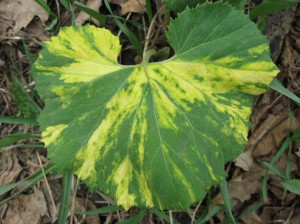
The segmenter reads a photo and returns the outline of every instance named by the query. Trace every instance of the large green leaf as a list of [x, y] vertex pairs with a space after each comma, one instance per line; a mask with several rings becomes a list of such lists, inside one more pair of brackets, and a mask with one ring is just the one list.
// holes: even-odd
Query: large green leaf
[[37, 89], [45, 101], [46, 105], [39, 119], [43, 134], [43, 140], [48, 148], [50, 157], [61, 171], [73, 171], [93, 189], [99, 189], [116, 199], [118, 204], [127, 209], [133, 205], [152, 207], [163, 209], [187, 209], [192, 203], [201, 199], [209, 187], [225, 178], [224, 163], [236, 157], [242, 150], [247, 138], [249, 119], [253, 98], [267, 89], [270, 82], [277, 73], [277, 69], [270, 60], [267, 41], [248, 18], [228, 5], [217, 4], [204, 4], [194, 9], [188, 9], [181, 13], [178, 19], [171, 22], [167, 37], [176, 54], [171, 59], [161, 62], [149, 63], [145, 61], [139, 65], [126, 66], [118, 64], [117, 59], [121, 49], [118, 38], [105, 29], [99, 29], [92, 26], [62, 28], [58, 36], [45, 43], [42, 52], [33, 69]]

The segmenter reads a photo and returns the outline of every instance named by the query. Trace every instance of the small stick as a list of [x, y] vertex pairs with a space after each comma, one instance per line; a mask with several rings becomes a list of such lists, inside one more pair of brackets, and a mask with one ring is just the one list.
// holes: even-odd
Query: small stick
[[52, 202], [56, 215], [57, 213], [57, 211], [53, 197], [50, 187], [50, 186], [46, 177], [46, 175], [43, 167], [42, 164], [40, 157], [38, 152], [37, 151], [37, 156], [40, 166], [42, 170], [42, 174], [43, 173], [47, 188], [48, 189], [51, 201], [51, 204]]
[[196, 214], [199, 209], [202, 202], [201, 200], [197, 205], [193, 213], [191, 223], [192, 224], [195, 222], [195, 218]]
[[145, 57], [148, 50], [149, 45], [150, 37], [154, 28], [154, 26], [156, 19], [158, 16], [158, 15], [163, 8], [164, 10], [164, 7], [161, 7], [155, 14], [150, 24], [150, 26], [146, 37], [143, 53], [143, 58]]

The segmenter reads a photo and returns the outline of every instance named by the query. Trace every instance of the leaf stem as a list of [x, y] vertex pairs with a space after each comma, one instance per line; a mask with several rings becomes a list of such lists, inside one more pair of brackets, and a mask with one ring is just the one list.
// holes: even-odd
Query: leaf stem
[[157, 52], [155, 49], [151, 49], [144, 54], [142, 64], [145, 65], [149, 62], [150, 58], [154, 55], [158, 53]]

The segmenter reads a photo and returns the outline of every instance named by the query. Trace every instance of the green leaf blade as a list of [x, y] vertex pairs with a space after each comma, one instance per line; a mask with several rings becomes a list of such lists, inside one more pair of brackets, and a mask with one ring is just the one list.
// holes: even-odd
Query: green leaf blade
[[[170, 27], [168, 38], [175, 51], [175, 56], [167, 61], [129, 66], [118, 65], [117, 58], [121, 48], [117, 38], [104, 29], [98, 29], [91, 26], [62, 29], [59, 35], [47, 43], [33, 70], [38, 90], [47, 104], [39, 119], [45, 144], [49, 151], [49, 155], [60, 171], [73, 171], [93, 189], [99, 189], [117, 200], [117, 204], [127, 209], [135, 205], [142, 207], [156, 207], [162, 209], [187, 209], [192, 203], [201, 199], [209, 187], [225, 179], [224, 164], [238, 155], [242, 150], [247, 138], [251, 108], [254, 96], [265, 91], [270, 81], [276, 75], [277, 70], [268, 57], [267, 42], [262, 36], [241, 42], [242, 46], [233, 48], [237, 40], [225, 37], [232, 35], [237, 38], [240, 29], [244, 35], [244, 14], [235, 12], [232, 7], [220, 4], [205, 4], [195, 9], [187, 9]], [[222, 11], [226, 21], [215, 19], [213, 24], [208, 23], [201, 13], [215, 14], [216, 9]], [[216, 35], [218, 25], [228, 28], [235, 23], [236, 30], [222, 31], [219, 39]], [[184, 24], [189, 24], [187, 30], [192, 30], [186, 37], [178, 33]], [[254, 25], [245, 24], [249, 31], [259, 33]], [[228, 45], [222, 50], [220, 38], [225, 40]], [[189, 22], [186, 18], [195, 18], [203, 19]], [[213, 30], [209, 33], [207, 25]]]
[[287, 179], [283, 180], [281, 184], [282, 184], [285, 189], [289, 191], [298, 195], [300, 195], [300, 180], [298, 179]]
[[12, 88], [14, 100], [20, 111], [27, 117], [36, 118], [40, 114], [41, 110], [40, 108], [34, 101], [31, 97], [26, 91], [22, 85], [18, 80], [16, 77], [13, 76], [11, 77], [12, 81]]

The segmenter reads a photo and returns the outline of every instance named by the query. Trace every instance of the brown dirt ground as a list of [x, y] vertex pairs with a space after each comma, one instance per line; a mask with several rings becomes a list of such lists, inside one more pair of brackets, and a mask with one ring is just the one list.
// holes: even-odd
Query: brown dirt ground
[[[268, 172], [261, 164], [262, 161], [271, 161], [285, 139], [300, 126], [300, 109], [290, 100], [272, 89], [266, 93], [257, 98], [251, 118], [253, 126], [249, 134], [249, 140], [245, 148], [245, 152], [227, 166], [229, 191], [233, 201], [233, 212], [235, 217], [239, 217], [239, 222], [248, 224], [261, 223], [283, 223], [300, 224], [300, 211], [299, 196], [284, 190], [280, 183], [280, 178], [272, 172]], [[17, 1], [0, 0], [0, 116], [20, 116], [20, 112], [16, 106], [12, 94], [10, 77], [15, 74], [30, 93], [30, 86], [34, 86], [34, 81], [28, 73], [31, 63], [26, 55], [22, 41], [26, 43], [33, 55], [37, 55], [41, 48], [41, 42], [58, 33], [58, 28], [50, 32], [45, 30], [45, 23], [49, 25], [48, 15], [30, 1], [26, 2], [32, 7], [25, 9], [13, 2], [21, 2], [25, 0]], [[300, 5], [273, 14], [269, 19], [265, 32], [270, 40], [271, 51], [273, 59], [281, 70], [277, 78], [291, 91], [300, 96], [300, 90]], [[55, 223], [60, 202], [62, 181], [60, 176], [50, 175], [34, 186], [8, 202], [0, 206], [0, 223], [6, 224], [29, 223]], [[0, 151], [0, 186], [12, 184], [32, 174], [49, 164], [45, 149], [35, 148], [23, 148], [15, 147], [9, 150]], [[72, 210], [90, 210], [102, 207], [115, 202], [99, 192], [91, 193], [86, 186], [74, 177], [74, 189], [72, 197]], [[215, 205], [224, 203], [218, 189], [212, 189], [210, 193], [212, 198], [209, 205], [206, 199], [195, 205], [188, 212], [166, 211], [168, 215], [172, 214], [174, 219], [181, 223], [191, 223], [193, 216], [199, 217], [202, 211]], [[291, 171], [291, 177], [299, 177], [299, 152], [300, 140], [290, 144], [288, 148], [277, 162], [276, 167], [285, 172], [287, 165]], [[132, 209], [127, 212], [122, 212], [88, 216], [70, 214], [74, 223], [85, 223], [89, 224], [104, 223], [114, 223], [129, 217], [135, 213], [137, 209]], [[132, 64], [137, 62], [141, 59], [135, 54], [127, 39], [121, 33], [121, 42], [125, 46], [119, 61], [125, 64]], [[2, 124], [0, 128], [0, 138], [13, 133], [27, 133], [35, 130], [27, 125]], [[60, 15], [60, 23], [57, 27], [70, 25], [71, 13], [62, 7], [57, 8], [57, 1], [48, 1], [49, 7]], [[152, 44], [158, 48], [166, 46], [162, 32], [167, 22], [165, 12], [161, 12], [159, 17], [161, 26], [161, 31]], [[113, 5], [114, 13], [139, 12], [144, 10], [139, 6], [133, 6], [133, 0], [131, 4], [123, 5], [118, 1], [114, 1], [122, 6], [121, 12], [119, 6]], [[150, 212], [140, 223], [166, 223]], [[225, 214], [223, 209], [207, 222], [212, 223], [219, 223], [224, 221]], [[146, 17], [140, 14], [130, 13], [130, 19], [141, 21], [148, 26]], [[88, 22], [89, 18], [77, 12], [76, 23], [80, 25]], [[263, 177], [267, 177], [267, 201], [263, 200], [262, 191]], [[116, 34], [120, 32], [112, 20], [108, 20], [107, 27]], [[89, 0], [90, 7], [98, 10], [102, 2]], [[161, 2], [157, 0], [152, 3], [160, 8]], [[1, 199], [13, 194], [18, 189], [14, 189]], [[34, 139], [25, 142], [35, 142]], [[38, 99], [34, 99], [41, 105]]]

